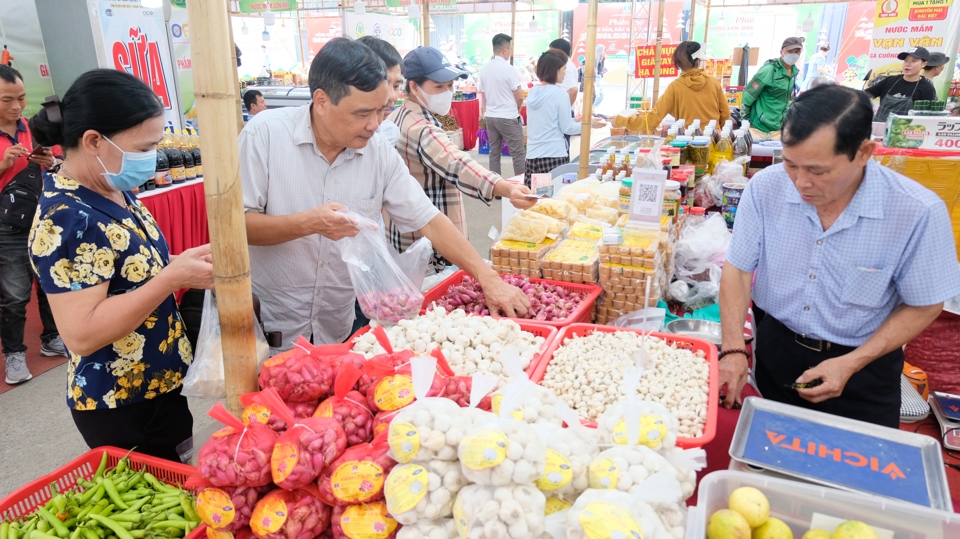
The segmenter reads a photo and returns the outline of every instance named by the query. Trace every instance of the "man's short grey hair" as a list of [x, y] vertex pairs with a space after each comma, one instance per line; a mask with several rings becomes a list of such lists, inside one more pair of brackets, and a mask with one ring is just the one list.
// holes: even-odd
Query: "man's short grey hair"
[[372, 92], [387, 79], [386, 69], [383, 61], [367, 46], [348, 38], [335, 38], [326, 44], [312, 61], [308, 77], [308, 81], [311, 95], [318, 89], [323, 89], [334, 105], [350, 93], [351, 87], [363, 92]]

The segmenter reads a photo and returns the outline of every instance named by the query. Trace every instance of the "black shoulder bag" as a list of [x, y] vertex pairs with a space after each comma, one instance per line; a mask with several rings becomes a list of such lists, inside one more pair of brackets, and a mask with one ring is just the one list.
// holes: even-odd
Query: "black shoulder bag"
[[15, 228], [26, 229], [31, 226], [36, 212], [43, 187], [42, 173], [39, 165], [31, 162], [26, 168], [14, 176], [6, 186], [0, 192], [0, 222]]

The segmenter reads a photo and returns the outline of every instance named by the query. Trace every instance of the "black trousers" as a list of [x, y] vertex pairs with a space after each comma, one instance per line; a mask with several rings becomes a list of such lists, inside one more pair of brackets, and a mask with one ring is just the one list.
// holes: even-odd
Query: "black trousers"
[[760, 317], [755, 348], [755, 375], [758, 387], [763, 397], [788, 404], [898, 429], [900, 416], [900, 378], [904, 361], [903, 351], [899, 349], [877, 359], [852, 376], [839, 397], [815, 404], [803, 399], [796, 390], [788, 387], [805, 371], [828, 359], [844, 355], [852, 351], [853, 347], [831, 345], [830, 349], [818, 352], [796, 343], [796, 334], [779, 321], [768, 314]]
[[187, 398], [181, 395], [181, 388], [174, 391], [163, 394], [154, 399], [112, 409], [102, 409], [82, 411], [71, 410], [73, 420], [88, 446], [92, 449], [101, 446], [108, 445], [126, 449], [134, 449], [138, 452], [177, 462], [181, 461], [175, 447], [193, 435], [193, 417], [188, 407]]

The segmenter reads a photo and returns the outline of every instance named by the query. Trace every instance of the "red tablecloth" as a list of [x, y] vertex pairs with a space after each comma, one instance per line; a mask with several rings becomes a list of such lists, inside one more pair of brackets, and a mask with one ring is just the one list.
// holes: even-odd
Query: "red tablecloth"
[[140, 200], [151, 213], [157, 222], [170, 248], [170, 254], [177, 255], [187, 249], [209, 243], [209, 238], [203, 182], [199, 181], [140, 194]]
[[[722, 407], [718, 411], [717, 431], [714, 440], [703, 447], [707, 454], [707, 467], [698, 473], [697, 482], [705, 475], [713, 471], [729, 469], [730, 461], [729, 449], [740, 414], [739, 410], [728, 410]], [[901, 430], [929, 435], [940, 440], [940, 427], [932, 413], [925, 421], [909, 424], [903, 422], [900, 426]], [[948, 483], [955, 512], [960, 512], [960, 470], [947, 466], [946, 471]], [[945, 463], [960, 466], [960, 458], [956, 457], [944, 452], [943, 458]], [[745, 386], [744, 399], [748, 396], [760, 396], [752, 386]], [[691, 505], [696, 504], [696, 493], [687, 502]]]
[[462, 101], [453, 101], [451, 108], [451, 113], [463, 131], [464, 149], [468, 151], [473, 149], [476, 145], [477, 137], [477, 132], [479, 129], [479, 120], [480, 108], [478, 99]]

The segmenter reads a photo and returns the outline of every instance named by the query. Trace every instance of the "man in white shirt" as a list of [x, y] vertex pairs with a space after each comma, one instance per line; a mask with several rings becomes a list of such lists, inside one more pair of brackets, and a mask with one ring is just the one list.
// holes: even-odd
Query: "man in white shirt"
[[572, 59], [572, 47], [570, 42], [561, 38], [553, 41], [549, 44], [550, 49], [554, 49], [564, 53], [567, 57], [566, 71], [563, 80], [557, 83], [558, 87], [568, 92], [570, 100], [571, 106], [575, 103], [578, 95], [578, 86], [579, 88], [577, 68]]
[[512, 55], [512, 38], [505, 34], [499, 33], [492, 38], [494, 57], [481, 69], [479, 87], [482, 110], [486, 120], [490, 146], [489, 163], [488, 169], [501, 176], [501, 164], [502, 144], [505, 139], [512, 157], [515, 175], [524, 175], [526, 171], [526, 154], [524, 142], [522, 119], [519, 114], [524, 98], [518, 73], [509, 60]]
[[342, 211], [349, 210], [376, 222], [384, 209], [402, 232], [416, 231], [429, 238], [438, 252], [451, 262], [467, 271], [482, 284], [491, 313], [500, 308], [510, 317], [526, 313], [530, 303], [519, 289], [506, 284], [481, 257], [447, 217], [438, 211], [404, 165], [397, 151], [383, 137], [375, 136], [388, 95], [387, 69], [372, 49], [347, 38], [336, 38], [327, 43], [310, 65], [309, 80], [313, 100], [308, 106], [271, 109], [254, 117], [241, 132], [239, 140], [241, 173], [253, 287], [261, 302], [264, 323], [270, 330], [283, 332], [282, 350], [290, 348], [297, 336], [303, 335], [316, 344], [340, 343], [351, 334], [356, 294], [336, 240], [356, 235], [360, 229]]

